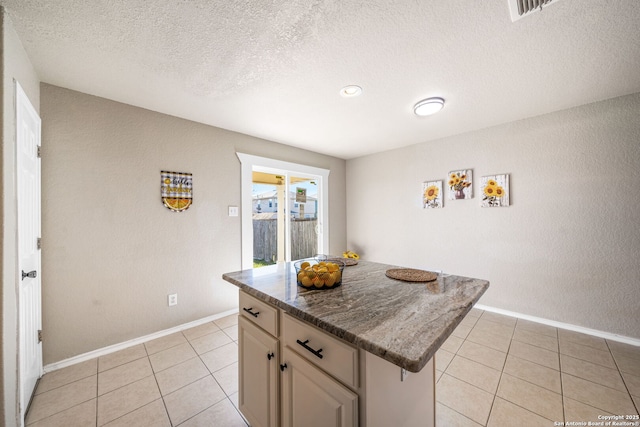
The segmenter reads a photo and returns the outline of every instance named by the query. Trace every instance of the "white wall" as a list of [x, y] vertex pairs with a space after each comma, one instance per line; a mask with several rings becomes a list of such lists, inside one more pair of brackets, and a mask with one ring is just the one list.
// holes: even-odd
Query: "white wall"
[[[474, 132], [347, 161], [347, 239], [349, 247], [359, 251], [365, 259], [418, 268], [442, 269], [446, 272], [491, 280], [490, 288], [479, 302], [485, 305], [634, 338], [640, 338], [640, 158], [640, 94], [627, 96]], [[423, 181], [442, 179], [446, 195], [446, 178], [449, 171], [472, 167], [474, 176], [474, 199], [446, 201], [443, 209], [422, 210], [421, 185]], [[480, 208], [480, 176], [510, 173], [512, 206], [503, 208]], [[427, 120], [439, 120], [437, 115]]]
[[39, 80], [31, 63], [14, 29], [12, 22], [5, 13], [4, 9], [0, 8], [2, 43], [2, 156], [1, 166], [2, 170], [2, 194], [0, 211], [2, 216], [2, 258], [1, 262], [2, 280], [2, 302], [1, 306], [2, 332], [2, 352], [0, 356], [1, 375], [0, 388], [2, 395], [0, 407], [0, 420], [9, 426], [18, 424], [19, 412], [17, 408], [17, 389], [18, 381], [17, 348], [18, 306], [17, 283], [17, 249], [16, 232], [17, 228], [16, 205], [16, 154], [15, 149], [16, 141], [15, 80], [19, 82], [35, 108], [39, 111]]
[[[44, 364], [50, 363], [232, 309], [237, 308], [237, 288], [221, 279], [223, 273], [241, 269], [241, 217], [228, 217], [228, 205], [241, 205], [241, 167], [236, 151], [330, 169], [330, 248], [335, 254], [345, 246], [345, 161], [177, 118], [57, 87], [43, 84], [41, 88], [41, 106], [43, 125], [43, 294]], [[194, 202], [188, 210], [175, 214], [163, 206], [160, 197], [160, 170], [192, 173]], [[178, 306], [167, 307], [169, 293], [178, 293]]]

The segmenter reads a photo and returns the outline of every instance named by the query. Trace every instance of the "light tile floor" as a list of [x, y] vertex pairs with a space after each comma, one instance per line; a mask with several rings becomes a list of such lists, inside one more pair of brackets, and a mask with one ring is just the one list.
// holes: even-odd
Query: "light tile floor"
[[104, 356], [45, 374], [40, 381], [27, 416], [26, 425], [36, 427], [68, 427], [103, 426], [114, 427], [213, 426], [248, 427], [237, 409], [237, 363], [238, 357], [237, 334], [237, 314], [227, 317], [157, 339]]
[[[553, 426], [555, 422], [598, 421], [598, 415], [635, 415], [640, 405], [640, 348], [531, 322], [473, 309], [438, 351], [436, 358], [436, 410], [438, 427], [473, 426]], [[196, 426], [247, 427], [237, 408], [237, 317], [233, 315], [115, 353], [46, 374], [39, 383], [27, 420], [28, 426]]]
[[463, 426], [542, 426], [567, 425], [571, 422], [593, 422], [604, 421], [598, 416], [615, 415], [637, 415], [640, 404], [640, 347], [634, 346], [489, 312], [473, 309], [436, 354], [436, 425], [444, 427]]

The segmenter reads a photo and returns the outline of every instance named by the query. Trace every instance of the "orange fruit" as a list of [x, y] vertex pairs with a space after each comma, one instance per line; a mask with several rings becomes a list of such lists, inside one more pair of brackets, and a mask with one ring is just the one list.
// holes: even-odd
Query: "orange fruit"
[[340, 270], [338, 270], [336, 271], [331, 273], [331, 275], [335, 277], [335, 282], [337, 283], [341, 281], [341, 274]]
[[316, 288], [320, 288], [324, 286], [325, 284], [324, 280], [323, 280], [318, 276], [314, 279], [313, 280], [313, 284]]
[[329, 276], [325, 281], [326, 286], [331, 287], [336, 283], [335, 276], [336, 275], [330, 274], [329, 275]]

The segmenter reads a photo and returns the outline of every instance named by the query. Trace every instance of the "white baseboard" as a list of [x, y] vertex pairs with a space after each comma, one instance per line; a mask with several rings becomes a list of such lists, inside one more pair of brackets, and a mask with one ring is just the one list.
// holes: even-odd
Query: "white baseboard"
[[171, 328], [120, 343], [95, 350], [50, 364], [43, 366], [43, 374], [50, 372], [105, 355], [131, 347], [142, 343], [168, 335], [209, 322], [237, 313], [239, 309], [234, 309], [210, 316]]
[[[237, 313], [237, 309], [231, 310], [161, 331], [124, 342], [99, 349], [43, 366], [43, 373], [47, 373], [95, 358], [128, 348], [133, 346], [177, 332], [187, 329]], [[474, 308], [547, 325], [595, 336], [610, 340], [624, 343], [636, 346], [640, 346], [640, 339], [633, 338], [569, 324], [528, 315], [506, 310], [478, 304], [475, 304]]]
[[624, 343], [636, 346], [640, 346], [640, 339], [620, 335], [583, 327], [561, 322], [546, 319], [519, 313], [483, 305], [477, 303], [474, 308], [521, 319], [569, 330], [610, 340]]

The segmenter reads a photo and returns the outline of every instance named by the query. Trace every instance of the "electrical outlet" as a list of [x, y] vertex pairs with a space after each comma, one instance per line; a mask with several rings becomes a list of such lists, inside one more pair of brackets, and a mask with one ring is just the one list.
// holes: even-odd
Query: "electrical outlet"
[[239, 214], [239, 208], [236, 206], [228, 206], [228, 215], [233, 217], [237, 217]]
[[169, 294], [168, 297], [168, 304], [169, 306], [173, 306], [177, 305], [178, 301], [177, 300], [177, 294]]

